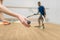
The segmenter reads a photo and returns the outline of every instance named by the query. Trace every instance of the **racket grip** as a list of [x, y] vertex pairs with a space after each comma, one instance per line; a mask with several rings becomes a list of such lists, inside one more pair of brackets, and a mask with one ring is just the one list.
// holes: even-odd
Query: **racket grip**
[[37, 14], [32, 14], [35, 15]]
[[28, 20], [27, 19], [27, 23], [30, 24], [32, 22]]

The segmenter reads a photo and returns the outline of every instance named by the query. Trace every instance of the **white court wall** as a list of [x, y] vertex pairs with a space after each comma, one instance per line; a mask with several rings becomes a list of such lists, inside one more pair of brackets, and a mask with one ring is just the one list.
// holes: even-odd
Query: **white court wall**
[[[45, 8], [49, 8], [50, 9], [46, 9], [47, 17], [49, 18], [49, 22], [56, 23], [56, 24], [60, 24], [60, 7], [59, 3], [60, 5], [60, 0], [4, 0], [4, 5], [13, 6], [28, 7], [38, 7], [37, 4], [38, 1], [41, 1], [41, 4], [45, 6]], [[13, 9], [9, 9], [15, 12], [19, 13], [26, 16], [26, 14], [29, 15], [29, 13], [32, 14], [32, 13], [29, 12], [28, 9], [19, 9], [15, 8], [17, 9], [14, 8]]]

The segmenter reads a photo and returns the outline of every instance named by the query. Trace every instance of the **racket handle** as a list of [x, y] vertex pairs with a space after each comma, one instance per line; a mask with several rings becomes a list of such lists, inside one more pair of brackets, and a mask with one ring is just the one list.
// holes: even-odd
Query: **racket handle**
[[29, 18], [31, 16], [26, 17]]
[[36, 15], [38, 14], [34, 14], [32, 15]]

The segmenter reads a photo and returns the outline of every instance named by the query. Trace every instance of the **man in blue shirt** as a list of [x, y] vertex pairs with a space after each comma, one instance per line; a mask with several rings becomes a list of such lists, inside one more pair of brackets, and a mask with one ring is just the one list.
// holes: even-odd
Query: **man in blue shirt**
[[40, 14], [40, 17], [39, 15], [38, 22], [40, 28], [41, 26], [41, 21], [42, 23], [42, 27], [45, 28], [44, 25], [43, 21], [44, 21], [45, 16], [46, 18], [46, 14], [44, 6], [43, 7], [39, 1], [38, 3], [38, 7], [39, 5], [38, 9], [38, 13], [37, 14], [41, 13]]

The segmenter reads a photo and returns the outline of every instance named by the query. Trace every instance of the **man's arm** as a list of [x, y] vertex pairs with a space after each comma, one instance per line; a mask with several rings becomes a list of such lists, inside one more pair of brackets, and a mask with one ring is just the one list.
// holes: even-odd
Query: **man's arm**
[[11, 11], [7, 8], [4, 6], [0, 4], [0, 8], [1, 10], [0, 11], [4, 12], [4, 13], [14, 17], [18, 18], [23, 25], [29, 27], [31, 26], [27, 23], [27, 21], [28, 20], [25, 16], [24, 18], [23, 15], [19, 14], [16, 13]]

